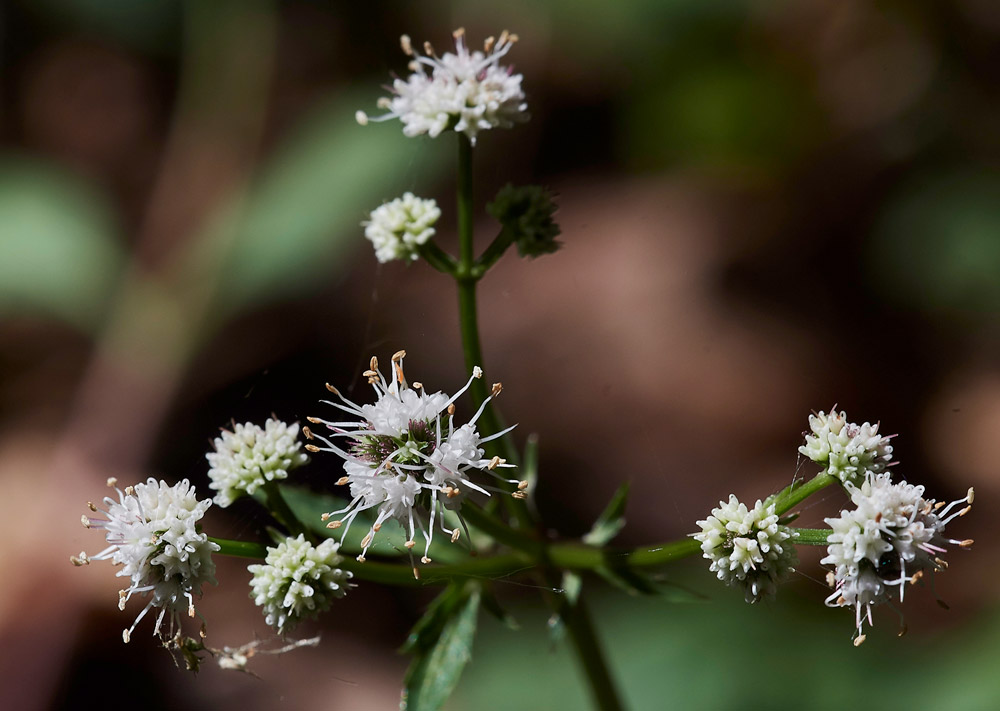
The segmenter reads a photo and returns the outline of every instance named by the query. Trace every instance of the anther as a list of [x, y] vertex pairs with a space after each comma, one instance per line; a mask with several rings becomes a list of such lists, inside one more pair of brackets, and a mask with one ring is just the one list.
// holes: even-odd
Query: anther
[[490, 471], [494, 470], [504, 461], [498, 456], [494, 456], [490, 461], [487, 467]]
[[484, 42], [484, 53], [488, 55], [491, 53], [495, 43], [495, 37], [489, 35]]
[[336, 529], [340, 528], [343, 524], [343, 522], [339, 520], [335, 520], [327, 523], [327, 528], [332, 529]]
[[420, 382], [416, 382], [412, 383], [412, 388], [418, 390], [422, 389], [423, 387], [422, 383]]
[[511, 494], [513, 498], [520, 500], [526, 499], [527, 497], [526, 493], [520, 490], [514, 492]]
[[962, 548], [968, 548], [972, 546], [975, 540], [971, 539], [966, 539], [958, 543], [958, 545]]
[[420, 579], [419, 571], [417, 567], [415, 565], [412, 569], [413, 574], [415, 579], [418, 580]]
[[314, 453], [322, 451], [318, 446], [311, 444], [306, 444], [305, 447], [306, 450]]
[[330, 392], [334, 394], [339, 395], [339, 391], [335, 387], [328, 383], [325, 383], [325, 388]]
[[310, 423], [315, 424], [322, 424], [323, 420], [317, 417], [313, 417], [311, 416], [306, 418]]
[[428, 56], [435, 56], [434, 50], [432, 45], [429, 41], [425, 41], [423, 46], [425, 54]]
[[381, 523], [377, 523], [373, 526], [373, 530], [376, 532], [380, 531], [382, 526], [382, 524]]
[[97, 508], [94, 503], [88, 501], [87, 504], [88, 508], [93, 512], [97, 512]]
[[307, 426], [303, 426], [302, 429], [303, 435], [307, 438], [305, 439], [311, 440], [313, 439], [313, 435], [310, 428]]
[[854, 640], [853, 644], [855, 647], [859, 647], [866, 639], [866, 635], [862, 634], [861, 634]]
[[503, 388], [502, 383], [497, 382], [492, 385], [491, 393], [493, 397], [497, 397], [501, 393]]
[[454, 403], [453, 403], [448, 406], [447, 411], [447, 412], [449, 416], [453, 416], [455, 413], [456, 409]]
[[367, 115], [363, 110], [358, 110], [355, 114], [355, 119], [357, 123], [361, 126], [366, 126], [369, 120]]
[[81, 552], [80, 556], [70, 556], [70, 560], [73, 565], [78, 567], [89, 564], [89, 559], [85, 552]]
[[81, 521], [82, 525], [86, 528], [91, 528], [91, 522], [89, 518], [85, 515], [81, 515]]
[[875, 523], [880, 523], [882, 519], [883, 514], [882, 512], [878, 512], [874, 519]]
[[451, 542], [454, 543], [459, 540], [460, 534], [460, 530], [456, 528], [452, 533], [451, 538]]
[[391, 357], [392, 362], [397, 363], [403, 359], [406, 355], [406, 350], [400, 350], [393, 354], [392, 359]]
[[347, 485], [349, 482], [349, 477], [347, 476], [342, 476], [342, 477], [338, 479], [335, 483], [335, 485], [340, 486]]
[[483, 374], [483, 369], [479, 366], [475, 366], [473, 370], [473, 377], [477, 379], [481, 378]]
[[517, 486], [519, 490], [525, 490], [529, 486], [529, 482], [527, 480], [523, 480], [519, 482]]
[[971, 510], [972, 506], [970, 505], [968, 506], [967, 506], [959, 512], [958, 516], [963, 516], [965, 515]]
[[967, 494], [967, 500], [970, 505], [973, 503], [974, 499], [974, 488], [970, 487]]
[[949, 565], [945, 560], [939, 557], [935, 557], [934, 562], [938, 565], [940, 569], [947, 569]]
[[453, 39], [457, 40], [464, 36], [465, 32], [465, 27], [459, 27], [452, 33]]
[[826, 576], [826, 581], [829, 587], [835, 587], [836, 579], [835, 574], [831, 571], [829, 571]]
[[404, 546], [408, 549], [412, 549], [415, 545], [415, 541], [411, 540], [404, 542]]
[[378, 361], [377, 357], [373, 355], [370, 360], [370, 368], [373, 372], [378, 370]]
[[370, 369], [363, 372], [363, 376], [367, 378], [373, 378], [377, 377], [378, 373], [373, 369]]
[[431, 558], [425, 555], [421, 557], [421, 563], [426, 564], [428, 564], [432, 562]]
[[924, 575], [924, 570], [917, 570], [910, 579], [910, 584], [916, 584]]
[[122, 638], [124, 643], [127, 644], [130, 642], [130, 633], [128, 629], [124, 629], [122, 634]]
[[374, 535], [370, 532], [361, 540], [361, 546], [364, 548], [369, 546]]
[[357, 561], [362, 563], [366, 562], [366, 558], [363, 554], [362, 555], [358, 555], [356, 559]]
[[402, 51], [408, 56], [412, 56], [413, 52], [411, 39], [408, 35], [404, 34], [400, 36], [400, 43]]
[[112, 488], [116, 487], [117, 483], [117, 478], [113, 477], [109, 477], [106, 481], [106, 485], [111, 488]]
[[331, 514], [329, 513], [322, 513], [320, 517], [321, 521], [326, 521], [330, 518]]
[[502, 46], [507, 43], [509, 38], [510, 34], [507, 30], [503, 30], [499, 37], [498, 44]]
[[131, 486], [126, 487], [124, 491], [124, 493], [128, 496], [133, 496], [135, 495], [135, 491], [134, 486], [129, 485]]

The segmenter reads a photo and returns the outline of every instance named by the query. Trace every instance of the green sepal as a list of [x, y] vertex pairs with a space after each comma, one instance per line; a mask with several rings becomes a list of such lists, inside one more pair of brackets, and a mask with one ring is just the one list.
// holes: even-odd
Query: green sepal
[[602, 547], [612, 540], [625, 525], [624, 513], [630, 485], [626, 482], [621, 485], [612, 497], [605, 509], [594, 523], [591, 529], [582, 539], [584, 543], [598, 547]]

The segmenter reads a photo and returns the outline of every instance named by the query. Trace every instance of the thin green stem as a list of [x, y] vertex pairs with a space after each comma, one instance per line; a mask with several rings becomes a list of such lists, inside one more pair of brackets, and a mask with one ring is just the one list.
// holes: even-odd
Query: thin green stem
[[575, 602], [565, 600], [559, 611], [575, 647], [597, 707], [603, 711], [622, 711], [624, 707], [614, 681], [611, 676], [608, 664], [595, 630], [591, 616], [581, 595]]
[[209, 536], [208, 540], [218, 545], [220, 550], [216, 551], [221, 555], [262, 560], [266, 557], [266, 547], [262, 544], [252, 542], [238, 541], [213, 537]]
[[432, 240], [417, 247], [421, 258], [437, 270], [445, 274], [454, 275], [458, 264], [454, 257], [446, 252]]
[[308, 540], [313, 541], [313, 536], [299, 520], [285, 500], [276, 481], [269, 481], [262, 488], [266, 501], [266, 505], [272, 515], [293, 537], [303, 533]]
[[794, 540], [795, 545], [809, 545], [824, 546], [828, 545], [828, 539], [833, 530], [827, 529], [814, 529], [792, 528], [798, 535]]
[[839, 482], [839, 478], [822, 472], [809, 481], [797, 486], [793, 484], [774, 496], [775, 512], [780, 515], [785, 513], [813, 494], [826, 487]]

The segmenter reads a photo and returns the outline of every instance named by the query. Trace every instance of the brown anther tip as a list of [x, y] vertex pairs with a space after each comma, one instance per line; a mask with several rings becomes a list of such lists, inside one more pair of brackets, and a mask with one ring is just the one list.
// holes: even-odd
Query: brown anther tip
[[453, 403], [448, 406], [447, 411], [447, 412], [449, 416], [453, 416], [455, 413], [456, 409], [454, 403]]
[[366, 559], [364, 555], [358, 555], [356, 559], [357, 561], [362, 563], [366, 562]]
[[975, 540], [971, 539], [966, 539], [957, 544], [962, 548], [968, 548], [972, 546]]
[[89, 559], [83, 551], [79, 556], [70, 556], [70, 561], [73, 565], [78, 567], [83, 566], [89, 564]]
[[938, 568], [944, 569], [948, 568], [948, 562], [943, 559], [939, 557], [935, 557], [934, 562], [940, 567]]
[[130, 635], [129, 631], [127, 629], [123, 630], [122, 635], [123, 643], [128, 644], [130, 641]]
[[374, 378], [378, 375], [376, 371], [371, 369], [370, 369], [363, 372], [363, 376], [367, 378]]
[[428, 564], [432, 562], [431, 558], [425, 555], [421, 557], [420, 561], [424, 564]]
[[86, 515], [82, 515], [81, 517], [81, 521], [82, 525], [86, 528], [91, 528], [91, 524], [90, 520]]
[[349, 482], [349, 478], [348, 476], [344, 476], [340, 478], [335, 482], [335, 485], [340, 486], [347, 485]]
[[522, 491], [527, 489], [529, 485], [529, 483], [527, 480], [523, 480], [518, 483], [517, 488]]
[[361, 540], [361, 546], [364, 548], [369, 546], [374, 535], [370, 532]]
[[520, 491], [516, 491], [511, 494], [513, 498], [520, 500], [526, 499], [526, 494], [522, 491], [518, 490]]
[[510, 34], [506, 29], [501, 32], [498, 40], [499, 44], [503, 44], [507, 42]]
[[492, 50], [495, 43], [495, 37], [490, 36], [485, 39], [484, 44], [484, 53], [489, 55]]
[[124, 493], [128, 496], [133, 496], [135, 495], [135, 491], [134, 486], [130, 485], [131, 486], [127, 486], [124, 490]]
[[512, 44], [517, 42], [519, 41], [519, 37], [518, 35], [513, 33], [509, 33], [507, 38], [508, 42]]
[[941, 502], [936, 502], [934, 505], [934, 510], [938, 510], [939, 509], [945, 505], [945, 501], [939, 501]]
[[880, 523], [883, 515], [881, 511], [876, 515], [875, 519], [875, 523]]
[[913, 575], [910, 580], [910, 585], [915, 584], [923, 577], [924, 573], [922, 570], [917, 570]]
[[323, 421], [319, 418], [310, 416], [306, 418], [310, 423], [315, 424], [322, 424]]
[[325, 388], [330, 392], [334, 394], [339, 395], [339, 391], [335, 387], [328, 383], [325, 383]]
[[412, 549], [415, 545], [415, 541], [410, 540], [405, 542], [404, 545], [407, 549]]
[[958, 516], [963, 516], [965, 515], [971, 510], [972, 506], [970, 505], [964, 508], [959, 512]]
[[854, 640], [853, 644], [855, 647], [859, 647], [866, 639], [866, 635], [862, 634], [861, 634]]
[[117, 478], [115, 477], [109, 477], [106, 481], [106, 485], [111, 488], [114, 488], [117, 484]]
[[465, 27], [458, 27], [452, 34], [453, 38], [458, 39], [463, 36], [464, 36], [465, 32]]
[[343, 525], [341, 520], [335, 520], [328, 523], [326, 527], [330, 529], [338, 529]]
[[88, 508], [93, 512], [97, 512], [97, 508], [96, 505], [92, 502], [88, 501], [87, 504]]
[[420, 580], [420, 576], [418, 568], [415, 565], [412, 569], [413, 575], [416, 580]]
[[411, 38], [408, 35], [404, 34], [400, 36], [400, 45], [403, 52], [407, 55], [411, 55], [413, 54]]
[[373, 526], [373, 530], [376, 532], [380, 531], [382, 526], [382, 524], [381, 523], [377, 523]]
[[460, 530], [456, 528], [456, 529], [453, 530], [451, 537], [451, 542], [454, 543], [459, 540], [460, 534]]
[[188, 615], [193, 618], [196, 614], [195, 609], [193, 604], [190, 604], [188, 610]]
[[499, 382], [492, 385], [491, 393], [493, 397], [497, 397], [501, 393], [503, 388], [502, 383]]
[[307, 438], [305, 439], [311, 440], [313, 439], [313, 435], [311, 429], [307, 426], [303, 426], [302, 429], [303, 435]]
[[835, 587], [836, 582], [836, 578], [834, 573], [831, 571], [826, 574], [826, 581], [829, 587]]
[[403, 359], [406, 355], [406, 350], [400, 350], [393, 354], [392, 359], [391, 357], [392, 362], [396, 363]]
[[501, 463], [501, 458], [498, 456], [494, 456], [490, 461], [487, 466], [488, 469], [492, 471]]
[[322, 513], [320, 517], [321, 521], [326, 521], [330, 518], [331, 514], [329, 513]]
[[423, 45], [424, 51], [426, 55], [430, 56], [434, 56], [434, 50], [432, 45], [429, 41], [425, 41]]
[[967, 498], [968, 502], [971, 506], [974, 500], [974, 488], [970, 487], [967, 493]]
[[481, 378], [483, 374], [483, 371], [481, 367], [477, 365], [478, 366], [474, 366], [473, 371], [473, 377], [477, 379]]
[[416, 382], [416, 381], [412, 383], [412, 388], [418, 390], [422, 389], [424, 387], [423, 386], [421, 382]]
[[378, 361], [377, 357], [373, 355], [370, 360], [369, 366], [372, 371], [377, 371], [378, 369]]
[[311, 444], [306, 444], [305, 447], [306, 450], [314, 453], [322, 451], [318, 446]]

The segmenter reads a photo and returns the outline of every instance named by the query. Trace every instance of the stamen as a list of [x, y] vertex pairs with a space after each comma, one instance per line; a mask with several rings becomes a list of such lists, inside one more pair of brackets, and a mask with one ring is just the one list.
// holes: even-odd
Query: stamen
[[325, 383], [325, 388], [330, 392], [336, 395], [340, 396], [340, 392], [332, 385], [328, 383]]
[[391, 359], [393, 363], [397, 363], [403, 359], [406, 355], [406, 350], [400, 350], [393, 354]]
[[460, 534], [460, 530], [457, 528], [452, 532], [451, 537], [451, 542], [454, 543], [459, 540]]
[[853, 646], [858, 647], [866, 640], [866, 635], [862, 634], [858, 634], [860, 635], [854, 640], [853, 645]]
[[428, 564], [432, 562], [431, 558], [425, 555], [421, 557], [421, 563], [426, 564]]
[[411, 39], [408, 35], [404, 34], [400, 36], [400, 43], [402, 51], [408, 56], [412, 56], [413, 52]]
[[335, 485], [339, 486], [348, 485], [350, 480], [349, 477], [345, 475], [339, 479], [335, 482]]
[[117, 478], [115, 477], [109, 477], [106, 481], [106, 485], [111, 488], [115, 488], [117, 485]]
[[303, 435], [307, 438], [305, 439], [311, 440], [313, 439], [313, 435], [311, 429], [307, 426], [303, 426], [302, 429]]
[[491, 393], [493, 397], [497, 397], [501, 393], [503, 388], [502, 383], [498, 382], [493, 384], [491, 389]]
[[361, 126], [367, 126], [369, 121], [368, 115], [362, 110], [358, 110], [355, 114], [355, 119], [357, 123]]

